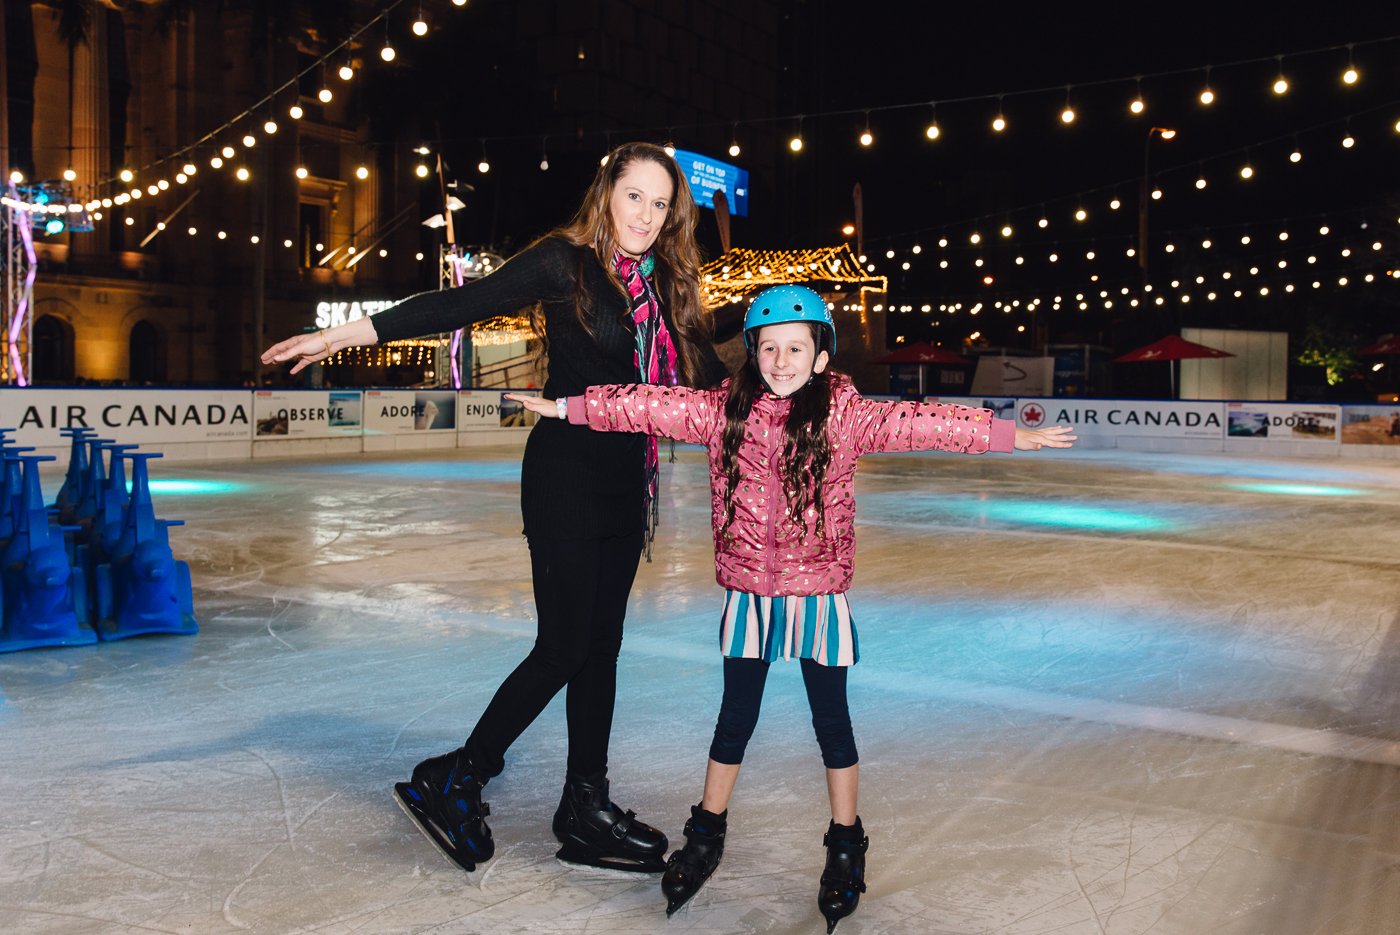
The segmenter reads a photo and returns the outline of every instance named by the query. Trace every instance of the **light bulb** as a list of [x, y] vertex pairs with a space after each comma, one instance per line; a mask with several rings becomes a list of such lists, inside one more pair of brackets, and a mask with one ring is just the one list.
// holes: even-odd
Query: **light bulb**
[[421, 163], [416, 166], [415, 171], [416, 175], [420, 178], [426, 178], [429, 174], [429, 168], [424, 164]]
[[867, 129], [860, 134], [859, 141], [862, 146], [869, 147], [873, 142], [873, 136], [870, 130]]
[[479, 173], [484, 174], [489, 173], [491, 167], [488, 161], [483, 158], [478, 164], [477, 166]]
[[240, 166], [235, 173], [237, 178], [241, 181], [247, 181], [250, 177], [250, 171], [245, 167]]
[[248, 148], [254, 147], [257, 141], [255, 136], [251, 134], [245, 134], [242, 138], [243, 145]]
[[732, 157], [737, 157], [741, 154], [741, 149], [738, 143], [734, 142], [728, 147], [728, 154]]
[[226, 159], [232, 158], [235, 154], [235, 149], [231, 146], [224, 146], [221, 151], [221, 155]]
[[260, 239], [259, 235], [254, 234], [250, 236], [250, 243], [255, 245], [259, 243]]
[[1207, 106], [1211, 105], [1215, 99], [1215, 95], [1212, 89], [1208, 87], [1206, 87], [1199, 96], [1200, 103]]
[[1013, 231], [1012, 227], [1010, 225], [1006, 225], [1001, 228], [1001, 234], [1004, 238], [1008, 238], [1012, 235]]
[[1355, 139], [1349, 134], [1342, 139], [1342, 147], [1349, 149], [1355, 146]]
[[210, 163], [211, 167], [217, 169], [223, 167], [224, 161], [220, 156], [216, 155], [210, 159]]
[[366, 165], [361, 165], [356, 168], [355, 173], [357, 178], [363, 180], [368, 178], [369, 174], [369, 170]]
[[803, 147], [803, 141], [800, 136], [793, 136], [788, 143], [789, 147], [792, 152], [800, 152]]
[[426, 35], [428, 31], [428, 25], [421, 17], [412, 24], [412, 30], [415, 35], [420, 37]]
[[1110, 201], [1109, 206], [1111, 210], [1118, 210], [1121, 206], [1121, 201], [1117, 198], [1115, 198]]
[[1154, 200], [1160, 200], [1163, 194], [1162, 190], [1158, 189], [1153, 189], [1151, 193], [1151, 198]]
[[327, 87], [322, 87], [318, 93], [318, 99], [323, 103], [330, 103], [333, 98], [333, 92]]
[[1082, 207], [1076, 211], [1075, 215], [1075, 219], [1081, 222], [1087, 220], [1087, 213]]
[[1038, 226], [1043, 229], [1049, 227], [1049, 222], [1047, 218], [1041, 217], [1038, 221]]
[[154, 184], [150, 184], [147, 189], [147, 193], [153, 196], [157, 194], [160, 189]]
[[1129, 106], [1130, 112], [1135, 115], [1143, 113], [1145, 109], [1145, 102], [1140, 97], [1134, 99]]
[[182, 166], [182, 170], [186, 175], [191, 176], [195, 175], [197, 171], [196, 165], [187, 162]]
[[549, 163], [547, 157], [543, 157], [540, 162], [539, 167], [541, 171], [549, 171]]
[[166, 179], [161, 179], [155, 184], [159, 191], [164, 191], [169, 189], [169, 183]]
[[[119, 174], [119, 178], [125, 183], [129, 183], [133, 181], [134, 177], [134, 173], [128, 168], [123, 168]], [[23, 177], [18, 171], [12, 174], [12, 180], [18, 181], [22, 181]], [[18, 175], [18, 179], [14, 178]]]
[[1254, 175], [1254, 171], [1250, 165], [1246, 164], [1240, 170], [1240, 176], [1244, 179], [1249, 179]]
[[297, 120], [301, 119], [304, 114], [303, 108], [298, 104], [293, 104], [289, 109], [289, 115], [292, 119]]
[[308, 170], [303, 166], [298, 166], [295, 170], [295, 174], [298, 179], [304, 179], [308, 177]]
[[[452, 0], [453, 4], [458, 7], [464, 7], [468, 0]], [[421, 259], [421, 255], [419, 258]]]
[[1358, 81], [1359, 77], [1359, 73], [1354, 66], [1349, 66], [1343, 74], [1342, 79], [1345, 84], [1352, 85]]
[[188, 235], [193, 236], [197, 235], [197, 228], [191, 225], [187, 230]]
[[263, 126], [264, 132], [270, 135], [275, 134], [278, 130], [278, 125], [274, 120], [268, 119]]
[[1006, 119], [1000, 114], [992, 121], [992, 128], [997, 132], [1002, 132], [1006, 127]]
[[354, 72], [353, 67], [347, 63], [339, 66], [338, 75], [342, 81], [350, 81], [354, 76]]
[[217, 236], [219, 240], [224, 240], [228, 237], [226, 231], [221, 230], [217, 232]]
[[1302, 155], [1300, 151], [1295, 149], [1290, 154], [1289, 158], [1292, 163], [1298, 163], [1302, 160]]
[[292, 248], [293, 244], [292, 240], [288, 239], [284, 239], [283, 244], [284, 248]]
[[674, 158], [676, 150], [674, 146], [668, 143], [663, 148], [667, 155]]
[[1204, 190], [1207, 186], [1207, 181], [1204, 177], [1200, 177], [1196, 180], [1195, 185], [1196, 189], [1200, 190]]
[[1289, 87], [1288, 81], [1281, 74], [1275, 81], [1272, 86], [1273, 92], [1277, 95], [1283, 95], [1288, 91]]
[[1060, 116], [1061, 121], [1065, 124], [1071, 124], [1075, 119], [1075, 113], [1073, 109], [1067, 106], [1062, 112]]
[[925, 131], [926, 137], [930, 140], [937, 140], [941, 134], [940, 126], [935, 122], [929, 124]]
[[381, 49], [380, 54], [381, 59], [385, 62], [391, 62], [396, 58], [396, 53], [392, 46], [386, 43], [386, 45]]

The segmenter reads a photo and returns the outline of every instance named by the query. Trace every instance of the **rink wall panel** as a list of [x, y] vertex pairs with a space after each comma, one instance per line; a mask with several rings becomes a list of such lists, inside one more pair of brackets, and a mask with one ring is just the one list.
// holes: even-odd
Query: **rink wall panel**
[[[187, 389], [26, 388], [0, 390], [0, 427], [12, 429], [11, 440], [66, 461], [70, 448], [59, 429], [86, 425], [107, 438], [160, 451], [169, 459], [182, 461], [251, 458], [279, 458], [523, 444], [536, 417], [518, 403], [502, 399], [503, 390]], [[1015, 419], [1021, 429], [1062, 423], [1075, 425], [1079, 447], [1297, 457], [1354, 457], [1400, 460], [1400, 404], [1338, 404], [1210, 400], [1143, 400], [943, 396], [925, 399], [991, 409], [1000, 418]]]

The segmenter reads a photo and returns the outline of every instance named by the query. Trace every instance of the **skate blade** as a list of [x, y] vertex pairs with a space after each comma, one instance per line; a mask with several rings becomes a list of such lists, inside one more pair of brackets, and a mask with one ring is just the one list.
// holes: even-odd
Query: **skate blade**
[[555, 855], [557, 859], [566, 864], [614, 873], [621, 873], [629, 875], [663, 873], [665, 868], [664, 863], [658, 857], [654, 862], [641, 861], [607, 855], [599, 855], [593, 850], [566, 842]]
[[396, 783], [393, 792], [393, 799], [399, 807], [412, 821], [414, 825], [433, 845], [441, 854], [459, 868], [467, 872], [474, 872], [476, 868], [475, 862], [461, 855], [447, 842], [439, 838], [439, 831], [427, 816], [421, 813], [407, 796], [406, 790], [411, 787], [409, 783]]

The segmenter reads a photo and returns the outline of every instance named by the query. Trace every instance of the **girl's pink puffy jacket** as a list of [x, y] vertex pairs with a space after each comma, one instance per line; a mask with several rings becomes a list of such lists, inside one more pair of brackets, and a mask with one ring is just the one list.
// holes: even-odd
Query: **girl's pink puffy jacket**
[[724, 538], [719, 534], [726, 514], [722, 443], [728, 382], [708, 391], [646, 384], [592, 386], [581, 396], [567, 399], [568, 421], [599, 430], [650, 433], [706, 446], [709, 453], [717, 582], [724, 587], [767, 596], [811, 595], [844, 592], [850, 587], [853, 572], [855, 508], [853, 486], [857, 458], [866, 453], [938, 449], [972, 454], [1013, 450], [1015, 423], [995, 418], [990, 410], [949, 404], [876, 401], [863, 398], [845, 375], [834, 374], [828, 428], [831, 456], [823, 487], [825, 513], [824, 536], [816, 535], [814, 506], [799, 520], [789, 514], [780, 469], [789, 400], [765, 395], [754, 401], [744, 442], [737, 453], [740, 471], [733, 522]]

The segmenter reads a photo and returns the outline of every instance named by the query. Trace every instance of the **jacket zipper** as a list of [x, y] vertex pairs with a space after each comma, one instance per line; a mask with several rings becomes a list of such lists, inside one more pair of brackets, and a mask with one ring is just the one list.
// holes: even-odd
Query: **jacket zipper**
[[777, 504], [775, 499], [780, 492], [781, 479], [777, 469], [778, 459], [778, 433], [770, 429], [771, 436], [769, 445], [767, 478], [769, 487], [768, 504], [768, 519], [766, 536], [767, 546], [765, 555], [766, 559], [767, 587], [763, 596], [775, 596], [777, 575], [775, 569]]

